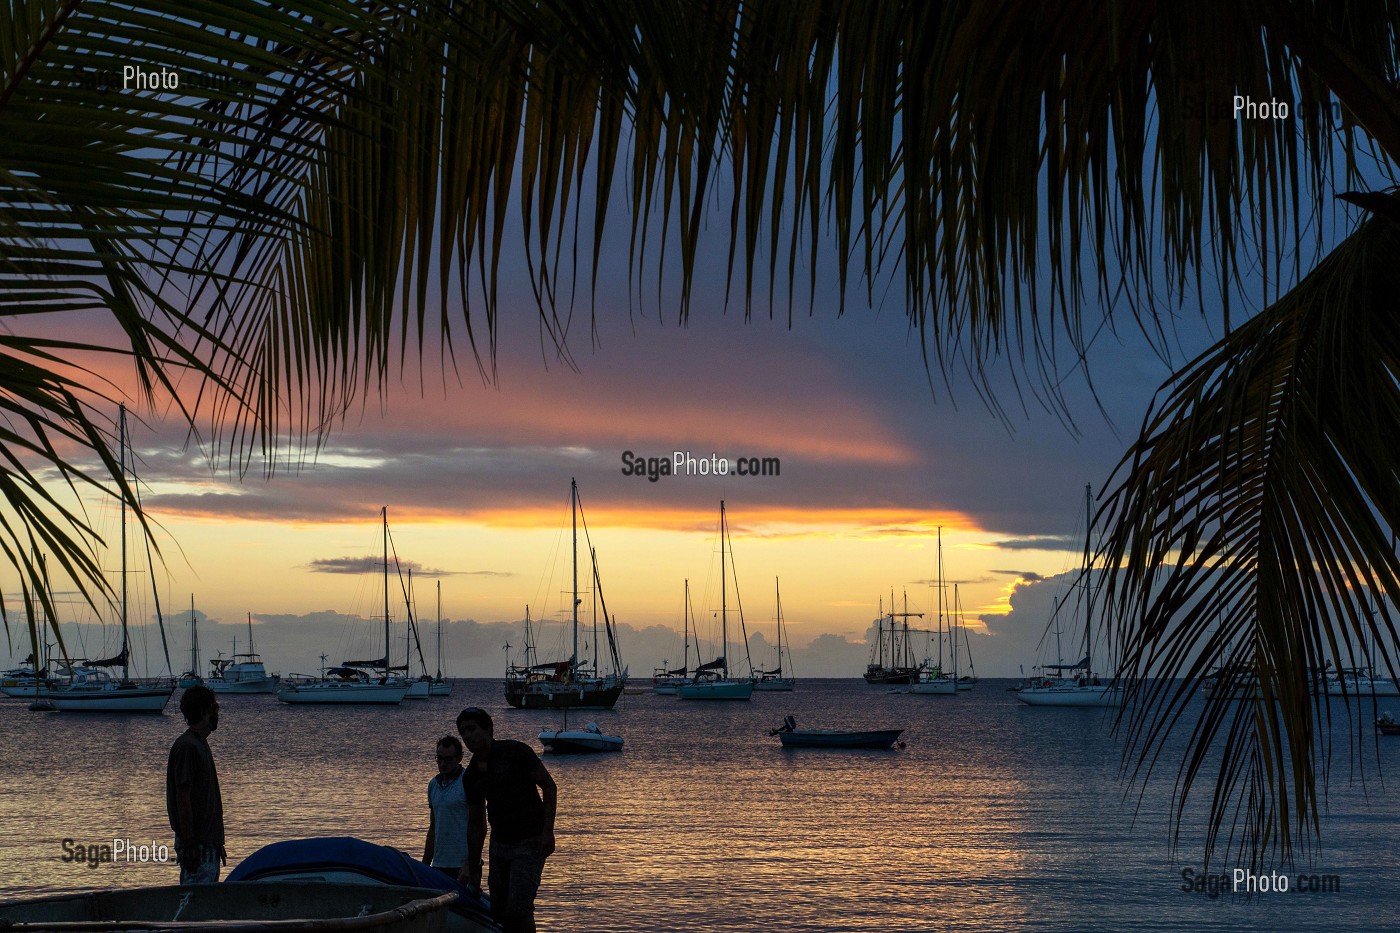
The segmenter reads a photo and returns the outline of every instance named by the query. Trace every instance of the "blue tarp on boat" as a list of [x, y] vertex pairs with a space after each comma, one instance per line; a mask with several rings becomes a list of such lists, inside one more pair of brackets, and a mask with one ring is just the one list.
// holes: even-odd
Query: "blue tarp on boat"
[[489, 901], [481, 893], [468, 889], [440, 872], [398, 850], [351, 837], [323, 837], [274, 843], [260, 849], [245, 859], [227, 875], [226, 881], [250, 881], [283, 876], [292, 871], [350, 870], [387, 884], [457, 892], [459, 896], [453, 911], [465, 909], [489, 913]]

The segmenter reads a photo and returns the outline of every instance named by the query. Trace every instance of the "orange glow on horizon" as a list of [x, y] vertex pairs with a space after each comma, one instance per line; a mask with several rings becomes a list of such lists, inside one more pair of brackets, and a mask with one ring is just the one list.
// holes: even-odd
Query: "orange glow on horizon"
[[[759, 538], [790, 538], [829, 535], [884, 538], [898, 537], [935, 538], [940, 527], [947, 532], [986, 533], [968, 514], [953, 512], [922, 512], [900, 509], [758, 507], [742, 509], [742, 519], [729, 510], [730, 534]], [[526, 530], [552, 529], [559, 524], [561, 513], [556, 506], [525, 505], [518, 508], [489, 508], [466, 512], [418, 506], [390, 507], [390, 521], [396, 525], [478, 525], [497, 529]], [[714, 533], [717, 522], [717, 509], [674, 508], [664, 510], [631, 506], [611, 506], [588, 509], [586, 513], [591, 528], [620, 528], [689, 533]], [[256, 525], [269, 523], [300, 528], [365, 524], [378, 510], [312, 519], [289, 517], [275, 520], [255, 515], [241, 517], [218, 510], [167, 506], [161, 509], [162, 518], [199, 523]]]

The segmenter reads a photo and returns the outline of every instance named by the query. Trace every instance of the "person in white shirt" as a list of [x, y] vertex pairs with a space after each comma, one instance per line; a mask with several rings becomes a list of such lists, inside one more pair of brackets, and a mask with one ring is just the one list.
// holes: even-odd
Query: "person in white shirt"
[[431, 817], [424, 846], [423, 862], [457, 880], [466, 860], [468, 829], [468, 809], [462, 781], [463, 746], [457, 737], [448, 735], [439, 740], [436, 747], [436, 759], [438, 774], [428, 782], [428, 799]]

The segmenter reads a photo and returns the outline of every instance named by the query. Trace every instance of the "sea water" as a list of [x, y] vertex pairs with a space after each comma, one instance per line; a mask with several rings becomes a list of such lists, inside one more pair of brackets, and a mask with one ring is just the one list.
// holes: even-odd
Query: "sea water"
[[[1026, 707], [997, 680], [952, 697], [901, 694], [853, 680], [800, 681], [794, 693], [756, 693], [751, 702], [695, 702], [647, 693], [622, 697], [616, 710], [573, 713], [571, 727], [593, 720], [627, 742], [622, 754], [544, 758], [559, 787], [558, 852], [547, 862], [537, 910], [540, 930], [579, 931], [1309, 930], [1400, 930], [1394, 905], [1400, 882], [1393, 783], [1400, 772], [1400, 738], [1362, 743], [1365, 781], [1347, 765], [1348, 739], [1339, 734], [1322, 827], [1322, 849], [1310, 858], [1254, 877], [1255, 894], [1231, 893], [1231, 865], [1202, 866], [1207, 786], [1190, 799], [1174, 854], [1168, 818], [1179, 745], [1141, 801], [1120, 776], [1124, 748], [1109, 711]], [[495, 716], [496, 735], [534, 744], [540, 730], [562, 726], [561, 714], [509, 710], [497, 681], [458, 681], [454, 696], [384, 708], [287, 706], [268, 696], [221, 695], [221, 724], [210, 740], [223, 788], [230, 867], [264, 844], [291, 838], [348, 834], [420, 855], [428, 822], [426, 789], [437, 739], [455, 733], [455, 714], [464, 705], [481, 705]], [[174, 700], [163, 717], [32, 713], [24, 700], [0, 701], [0, 897], [176, 882], [174, 861], [100, 857], [117, 839], [138, 852], [171, 842], [164, 804], [164, 769], [169, 746], [183, 728]], [[783, 749], [767, 732], [789, 714], [809, 728], [903, 728], [905, 747], [889, 751]]]

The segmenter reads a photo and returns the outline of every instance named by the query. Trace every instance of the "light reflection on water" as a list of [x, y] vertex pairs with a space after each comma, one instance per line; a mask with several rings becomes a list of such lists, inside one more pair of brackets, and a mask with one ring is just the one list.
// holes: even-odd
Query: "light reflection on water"
[[[560, 787], [559, 851], [549, 862], [539, 904], [540, 929], [565, 931], [875, 930], [1152, 928], [1157, 929], [1378, 929], [1388, 923], [1400, 870], [1388, 853], [1396, 807], [1388, 795], [1334, 778], [1324, 832], [1329, 844], [1314, 869], [1343, 876], [1343, 894], [1219, 900], [1181, 892], [1180, 868], [1200, 865], [1198, 837], [1188, 828], [1178, 864], [1168, 861], [1166, 815], [1170, 785], [1154, 785], [1136, 819], [1118, 776], [1121, 749], [1102, 711], [1027, 709], [994, 680], [956, 698], [898, 695], [854, 681], [815, 681], [790, 694], [756, 694], [752, 703], [691, 703], [649, 694], [625, 697], [618, 712], [584, 714], [627, 738], [622, 755], [546, 759]], [[267, 842], [317, 835], [354, 835], [421, 855], [435, 740], [454, 731], [455, 712], [476, 703], [495, 713], [498, 736], [530, 740], [558, 716], [507, 710], [495, 682], [457, 683], [456, 697], [386, 709], [287, 707], [268, 697], [221, 697], [222, 723], [212, 740], [224, 793], [232, 864]], [[183, 727], [173, 704], [165, 717], [87, 717], [29, 713], [21, 700], [0, 703], [0, 888], [5, 895], [174, 882], [174, 864], [107, 863], [94, 868], [62, 862], [62, 841], [169, 843], [164, 806], [164, 764], [169, 745]], [[904, 726], [907, 748], [891, 752], [782, 750], [766, 732], [790, 712], [803, 726], [845, 728]], [[1398, 742], [1381, 746], [1382, 760], [1394, 767]]]

